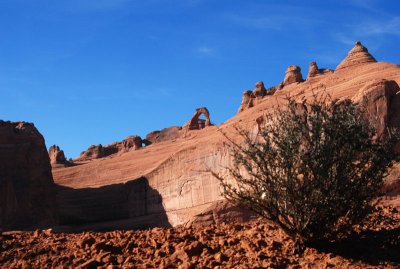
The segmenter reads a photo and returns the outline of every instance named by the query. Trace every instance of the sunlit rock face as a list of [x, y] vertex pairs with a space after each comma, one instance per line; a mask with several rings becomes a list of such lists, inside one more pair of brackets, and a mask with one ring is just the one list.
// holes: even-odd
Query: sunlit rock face
[[336, 70], [339, 70], [351, 67], [368, 63], [375, 63], [376, 61], [374, 57], [369, 53], [367, 48], [362, 45], [361, 42], [357, 41], [354, 46], [349, 52], [346, 58], [337, 66]]
[[301, 71], [300, 67], [296, 65], [291, 65], [293, 66], [289, 66], [286, 71], [283, 83], [285, 86], [290, 84], [302, 82], [304, 81], [302, 77]]
[[[154, 214], [166, 214], [170, 224], [174, 226], [193, 222], [197, 224], [217, 222], [221, 210], [228, 211], [227, 207], [214, 205], [222, 199], [219, 181], [211, 175], [211, 171], [221, 174], [227, 173], [223, 168], [232, 166], [232, 157], [226, 145], [227, 141], [225, 135], [235, 142], [243, 142], [237, 132], [237, 128], [248, 130], [254, 136], [258, 135], [263, 116], [285, 106], [287, 95], [292, 97], [301, 104], [304, 100], [312, 100], [317, 95], [333, 100], [352, 100], [358, 103], [363, 103], [367, 108], [368, 116], [380, 134], [384, 133], [388, 126], [398, 126], [399, 116], [398, 84], [400, 83], [400, 65], [375, 61], [359, 43], [352, 50], [336, 71], [325, 71], [314, 64], [307, 80], [303, 81], [299, 68], [293, 67], [288, 70], [286, 85], [280, 84], [274, 87], [266, 87], [262, 83], [257, 83], [254, 91], [247, 91], [243, 94], [240, 112], [225, 122], [203, 128], [206, 124], [198, 121], [197, 110], [189, 122], [194, 128], [186, 128], [191, 125], [186, 123], [185, 128], [176, 127], [150, 133], [148, 137], [153, 143], [139, 150], [131, 150], [71, 167], [53, 169], [53, 175], [56, 183], [67, 188], [83, 191], [78, 195], [73, 191], [60, 193], [65, 197], [62, 202], [62, 208], [74, 208], [74, 216], [80, 217], [79, 199], [84, 199], [85, 188], [99, 188], [98, 192], [94, 191], [91, 202], [101, 201], [107, 204], [105, 212], [110, 212], [121, 203], [120, 208], [137, 207], [132, 204], [144, 205], [148, 211], [139, 211], [144, 214], [138, 222], [146, 223], [144, 219], [154, 218]], [[128, 183], [143, 177], [147, 179], [149, 189], [154, 190], [154, 195], [145, 197], [139, 194], [132, 200], [115, 195], [133, 183]], [[94, 199], [100, 195], [110, 195], [110, 199]], [[102, 206], [91, 207], [94, 211], [100, 211]], [[103, 213], [96, 212], [96, 220], [100, 219]], [[128, 184], [110, 188], [106, 187], [114, 184]], [[72, 200], [74, 207], [69, 206]], [[238, 95], [238, 105], [241, 100]], [[128, 206], [122, 201], [128, 201]]]

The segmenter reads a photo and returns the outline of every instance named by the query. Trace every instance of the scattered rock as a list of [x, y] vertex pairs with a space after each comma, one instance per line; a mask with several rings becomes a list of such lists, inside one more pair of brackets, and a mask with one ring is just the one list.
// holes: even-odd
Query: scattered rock
[[187, 228], [180, 226], [174, 228], [101, 232], [93, 232], [62, 234], [57, 233], [47, 236], [44, 231], [11, 233], [1, 236], [0, 264], [5, 268], [153, 268], [293, 268], [323, 268], [327, 266], [335, 268], [398, 268], [399, 261], [396, 231], [400, 228], [400, 212], [390, 207], [380, 206], [378, 211], [357, 229], [360, 239], [351, 241], [344, 245], [338, 244], [331, 253], [328, 249], [306, 248], [302, 252], [298, 252], [298, 245], [277, 227], [258, 219], [243, 223], [232, 221], [227, 223], [211, 224], [206, 227], [194, 227]]

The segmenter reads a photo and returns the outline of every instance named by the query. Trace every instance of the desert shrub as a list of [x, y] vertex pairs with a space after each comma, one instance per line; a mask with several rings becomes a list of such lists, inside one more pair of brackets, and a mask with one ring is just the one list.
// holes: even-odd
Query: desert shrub
[[392, 164], [395, 156], [392, 150], [395, 140], [388, 136], [384, 139], [376, 139], [374, 130], [364, 116], [362, 109], [349, 102], [342, 102], [338, 104], [315, 98], [309, 103], [297, 103], [289, 97], [286, 108], [278, 108], [275, 113], [265, 115], [264, 124], [257, 135], [248, 131], [236, 128], [244, 143], [233, 142], [227, 134], [233, 160], [233, 166], [226, 168], [228, 173], [213, 173], [221, 182], [225, 197], [234, 203], [245, 206], [279, 226], [288, 234], [302, 243], [341, 238], [351, 231], [352, 226], [362, 221], [371, 207], [371, 202], [377, 195], [389, 168]]

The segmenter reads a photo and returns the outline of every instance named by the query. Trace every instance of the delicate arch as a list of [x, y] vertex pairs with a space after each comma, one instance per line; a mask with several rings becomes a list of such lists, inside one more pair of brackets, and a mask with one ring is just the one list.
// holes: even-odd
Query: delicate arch
[[[207, 108], [206, 107], [202, 107], [197, 109], [196, 110], [196, 111], [194, 115], [193, 115], [191, 119], [187, 124], [189, 130], [196, 130], [201, 129], [207, 126], [212, 126], [211, 121], [209, 116], [209, 112]], [[205, 122], [198, 118], [203, 114], [204, 115], [206, 119]]]

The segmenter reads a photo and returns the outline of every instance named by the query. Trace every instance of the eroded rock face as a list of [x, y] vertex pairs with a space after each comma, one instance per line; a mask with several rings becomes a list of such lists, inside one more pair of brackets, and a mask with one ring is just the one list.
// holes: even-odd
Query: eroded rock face
[[266, 94], [267, 90], [266, 90], [263, 82], [261, 81], [260, 81], [255, 84], [255, 89], [253, 91], [253, 96], [256, 97], [262, 97]]
[[53, 189], [54, 185], [52, 176], [49, 156], [46, 149], [44, 139], [32, 123], [20, 122], [10, 122], [0, 121], [0, 229], [6, 229], [25, 228], [40, 225], [44, 225], [54, 223], [56, 210], [55, 203], [55, 198]]
[[292, 65], [287, 68], [283, 83], [283, 85], [289, 85], [289, 84], [302, 82], [305, 80], [303, 80], [300, 67], [296, 65]]
[[53, 165], [54, 164], [66, 164], [67, 162], [66, 157], [65, 159], [64, 151], [59, 148], [59, 146], [55, 145], [54, 145], [50, 147], [49, 150], [50, 163]]
[[118, 151], [123, 151], [136, 150], [141, 148], [142, 146], [142, 139], [138, 136], [129, 136], [123, 140], [122, 143], [116, 143], [116, 147], [118, 148]]
[[327, 69], [325, 68], [323, 69], [319, 69], [316, 62], [312, 62], [311, 61], [310, 66], [307, 79], [309, 79], [316, 76], [335, 72], [331, 69]]
[[251, 211], [234, 205], [226, 200], [222, 200], [214, 202], [211, 206], [201, 213], [196, 215], [190, 220], [186, 226], [197, 227], [208, 227], [211, 225], [223, 223], [241, 223], [249, 221], [256, 218], [258, 216]]
[[127, 152], [131, 150], [136, 150], [142, 148], [142, 139], [138, 136], [129, 136], [120, 142], [115, 142], [111, 144], [104, 146], [100, 145], [93, 145], [88, 148], [88, 150], [82, 152], [81, 155], [74, 161], [86, 161], [106, 157], [118, 153]]
[[319, 74], [319, 72], [318, 67], [316, 62], [311, 62], [310, 65], [308, 74], [308, 78], [314, 77]]
[[336, 70], [338, 70], [355, 66], [362, 65], [360, 64], [372, 63], [376, 62], [375, 58], [369, 53], [367, 48], [362, 45], [361, 42], [357, 41], [354, 46], [350, 51], [345, 59], [337, 66]]
[[146, 140], [145, 138], [144, 142], [150, 144], [162, 142], [171, 140], [179, 138], [181, 134], [180, 132], [183, 128], [179, 126], [173, 126], [171, 127], [165, 128], [160, 131], [158, 130], [151, 132], [150, 133], [146, 135]]
[[252, 95], [252, 91], [248, 90], [245, 90], [243, 93], [242, 97], [242, 101], [240, 106], [238, 110], [238, 114], [239, 113], [253, 106]]
[[[197, 109], [196, 110], [196, 111], [189, 122], [186, 123], [185, 126], [188, 130], [197, 130], [202, 129], [208, 126], [212, 126], [211, 122], [208, 109], [206, 107], [202, 107]], [[203, 120], [199, 118], [202, 115], [204, 115], [206, 119], [207, 120]]]
[[[284, 87], [282, 91], [278, 90], [273, 98], [251, 98], [252, 91], [246, 92], [243, 99], [248, 102], [260, 100], [257, 108], [236, 116], [217, 128], [207, 128], [197, 132], [193, 131], [191, 135], [175, 141], [167, 141], [163, 143], [155, 144], [147, 150], [133, 152], [127, 156], [119, 156], [115, 155], [100, 162], [90, 162], [77, 166], [64, 169], [59, 169], [53, 173], [57, 183], [78, 190], [89, 188], [101, 188], [97, 191], [108, 190], [107, 185], [124, 183], [131, 179], [145, 176], [148, 180], [150, 187], [159, 192], [163, 200], [162, 205], [166, 212], [170, 223], [174, 226], [187, 223], [192, 217], [201, 215], [207, 219], [211, 216], [206, 209], [215, 201], [222, 199], [220, 189], [219, 181], [206, 171], [211, 169], [218, 172], [224, 172], [222, 167], [232, 167], [233, 161], [228, 149], [224, 147], [226, 140], [220, 132], [227, 133], [236, 143], [240, 141], [235, 130], [234, 126], [239, 126], [256, 133], [258, 128], [257, 118], [273, 110], [277, 100], [282, 100], [287, 93]], [[328, 75], [315, 77], [312, 82], [296, 83], [286, 87], [298, 102], [304, 98], [311, 101], [313, 91], [319, 95], [330, 94], [333, 99], [346, 99], [351, 98], [364, 86], [366, 82], [384, 78], [392, 79], [400, 82], [400, 68], [396, 65], [385, 63], [367, 64], [361, 71], [345, 70]], [[94, 196], [90, 203], [96, 201], [101, 209], [100, 202], [107, 203], [107, 212], [112, 212], [113, 207], [125, 208], [124, 201], [118, 202], [119, 197], [114, 193], [120, 193], [119, 189], [111, 195]], [[90, 211], [82, 211], [80, 207], [81, 203], [77, 199], [74, 215], [84, 220], [89, 217], [84, 213]], [[83, 200], [87, 197], [86, 193], [75, 197]], [[70, 197], [76, 193], [67, 191], [72, 195], [67, 197], [66, 201], [74, 201]], [[65, 208], [72, 208], [69, 203], [65, 203]], [[102, 218], [99, 213], [97, 220]], [[183, 134], [188, 129], [183, 128]], [[146, 217], [151, 218], [152, 214]]]
[[261, 99], [268, 95], [273, 95], [276, 91], [282, 89], [281, 84], [277, 86], [273, 87], [271, 87], [267, 90], [264, 85], [265, 84], [261, 81], [260, 81], [255, 84], [255, 87], [253, 91], [248, 90], [244, 91], [241, 104], [238, 110], [238, 114], [239, 113], [247, 109], [252, 107], [261, 101]]
[[366, 109], [367, 117], [377, 131], [377, 136], [380, 137], [387, 135], [387, 127], [400, 127], [400, 89], [398, 85], [394, 80], [377, 80], [369, 83], [365, 86], [353, 97], [353, 101], [361, 105]]

